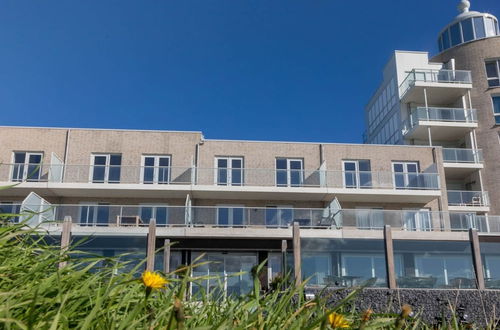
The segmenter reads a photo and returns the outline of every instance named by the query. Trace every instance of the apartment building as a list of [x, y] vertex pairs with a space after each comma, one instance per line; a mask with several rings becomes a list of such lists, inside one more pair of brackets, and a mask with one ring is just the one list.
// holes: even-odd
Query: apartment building
[[[214, 262], [195, 268], [194, 275], [221, 275], [225, 294], [246, 293], [252, 286], [250, 269], [267, 259], [266, 282], [290, 270], [298, 281], [309, 278], [309, 287], [334, 286], [345, 287], [359, 285], [369, 280], [372, 286], [380, 288], [500, 288], [500, 218], [482, 215], [470, 218], [469, 207], [486, 208], [478, 205], [450, 206], [447, 188], [449, 171], [442, 146], [417, 146], [212, 140], [204, 138], [201, 132], [186, 132], [15, 127], [0, 127], [0, 185], [12, 187], [0, 191], [0, 212], [23, 214], [9, 221], [26, 221], [33, 226], [39, 226], [57, 239], [70, 232], [73, 243], [88, 238], [79, 248], [99, 255], [114, 256], [129, 252], [124, 258], [133, 264], [147, 256], [149, 268], [169, 271], [200, 258]], [[208, 280], [190, 288], [192, 292], [221, 289], [218, 280]], [[457, 175], [467, 172], [472, 176], [476, 168], [455, 167]], [[26, 216], [31, 210], [35, 216]]]
[[439, 53], [431, 58], [428, 52], [406, 51], [396, 51], [384, 68], [383, 81], [365, 108], [365, 119], [367, 126], [363, 142], [371, 144], [429, 145], [441, 147], [447, 193], [448, 210], [468, 213], [469, 221], [473, 223], [476, 217], [500, 214], [500, 87], [498, 78], [500, 51], [500, 35], [497, 18], [490, 14], [470, 11], [470, 1], [462, 0], [459, 5], [459, 15], [439, 33], [438, 44]]

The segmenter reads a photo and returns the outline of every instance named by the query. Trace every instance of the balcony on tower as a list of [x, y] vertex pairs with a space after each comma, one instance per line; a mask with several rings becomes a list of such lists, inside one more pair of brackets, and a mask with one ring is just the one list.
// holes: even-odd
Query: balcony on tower
[[400, 98], [403, 103], [409, 103], [426, 104], [431, 101], [434, 104], [452, 104], [458, 99], [467, 93], [472, 87], [471, 71], [439, 69], [441, 70], [427, 69], [412, 69], [407, 76], [399, 88]]
[[483, 168], [483, 154], [481, 149], [450, 148], [443, 148], [443, 164], [447, 178], [452, 179], [457, 179], [462, 178], [466, 176]]

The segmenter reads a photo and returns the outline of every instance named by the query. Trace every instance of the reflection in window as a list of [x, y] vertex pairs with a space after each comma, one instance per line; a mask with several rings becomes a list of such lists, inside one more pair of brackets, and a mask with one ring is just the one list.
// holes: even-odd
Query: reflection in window
[[[311, 278], [309, 284], [321, 286], [327, 285], [340, 287], [345, 286], [355, 286], [364, 284], [368, 282], [372, 286], [383, 287], [387, 286], [387, 276], [386, 271], [384, 245], [383, 240], [355, 239], [312, 239], [308, 238], [301, 240], [303, 254], [302, 255], [302, 271], [304, 279]], [[399, 267], [398, 262], [395, 267]]]
[[395, 258], [400, 258], [402, 261], [402, 274], [397, 277], [397, 283], [399, 287], [404, 288], [476, 288], [470, 243], [466, 241], [461, 242], [453, 241], [442, 242], [426, 241], [394, 240], [394, 250]]
[[473, 19], [474, 23], [474, 27], [476, 36], [476, 39], [478, 39], [486, 37], [485, 27], [484, 25], [484, 21], [482, 17], [474, 17]]
[[474, 34], [472, 18], [470, 18], [461, 22], [463, 34], [464, 42], [468, 42], [469, 41], [474, 40]]
[[493, 110], [494, 114], [495, 122], [496, 125], [500, 125], [500, 96], [496, 96], [492, 98], [493, 102]]
[[454, 46], [458, 45], [458, 44], [462, 43], [462, 41], [460, 29], [460, 25], [458, 22], [450, 27], [451, 45]]

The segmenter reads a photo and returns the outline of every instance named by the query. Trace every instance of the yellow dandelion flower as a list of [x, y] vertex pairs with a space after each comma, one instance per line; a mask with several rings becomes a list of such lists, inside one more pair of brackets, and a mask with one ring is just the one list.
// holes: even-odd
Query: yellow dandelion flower
[[373, 313], [374, 313], [372, 309], [371, 310], [370, 308], [365, 311], [364, 312], [362, 316], [362, 322], [367, 322], [371, 317]]
[[334, 328], [349, 328], [350, 326], [349, 322], [345, 319], [343, 315], [333, 312], [332, 313], [328, 315], [328, 320], [330, 325]]
[[165, 287], [165, 285], [169, 282], [160, 275], [154, 272], [149, 271], [145, 271], [142, 275], [141, 279], [143, 283], [147, 288], [152, 289], [159, 289]]

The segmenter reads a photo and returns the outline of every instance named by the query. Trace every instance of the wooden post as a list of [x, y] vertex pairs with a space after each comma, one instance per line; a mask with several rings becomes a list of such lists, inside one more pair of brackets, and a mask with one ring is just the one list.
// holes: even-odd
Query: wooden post
[[397, 288], [395, 271], [394, 252], [393, 246], [392, 233], [390, 225], [384, 225], [384, 236], [385, 252], [386, 260], [387, 280], [389, 289], [395, 289]]
[[150, 219], [149, 226], [149, 230], [147, 238], [147, 251], [146, 270], [150, 271], [154, 271], [155, 252], [156, 246], [155, 247], [156, 241], [156, 220], [154, 219]]
[[163, 269], [164, 273], [169, 273], [170, 271], [170, 257], [171, 253], [170, 246], [170, 239], [165, 239], [164, 242], [164, 250]]
[[301, 284], [301, 278], [302, 280], [301, 271], [301, 256], [300, 227], [298, 222], [294, 222], [293, 227], [293, 245], [294, 263], [294, 267], [295, 283], [297, 286]]
[[[61, 239], [61, 251], [63, 252], [67, 251], [68, 248], [70, 243], [71, 234], [72, 220], [71, 216], [65, 216], [62, 226]], [[64, 261], [59, 263], [59, 268], [63, 268], [67, 265], [67, 261]]]
[[472, 253], [474, 265], [477, 284], [479, 290], [485, 290], [485, 285], [484, 274], [481, 256], [480, 249], [480, 245], [477, 230], [470, 228], [469, 231], [469, 237], [471, 244]]
[[286, 240], [282, 240], [281, 248], [282, 260], [282, 271], [281, 271], [283, 279], [287, 274], [287, 242]]

